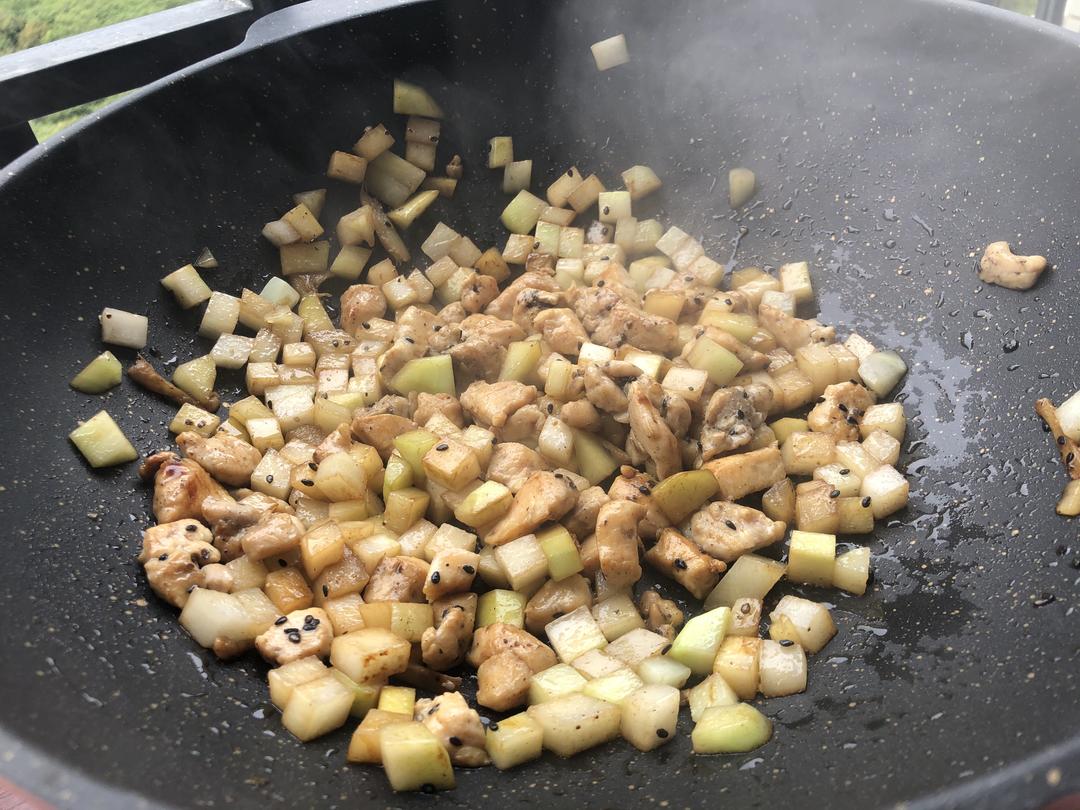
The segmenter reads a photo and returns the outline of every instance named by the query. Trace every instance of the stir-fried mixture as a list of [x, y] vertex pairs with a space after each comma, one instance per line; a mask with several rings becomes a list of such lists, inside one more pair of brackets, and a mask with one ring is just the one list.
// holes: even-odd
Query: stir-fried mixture
[[[441, 110], [423, 89], [397, 82], [394, 109], [407, 115], [404, 158], [389, 151], [396, 138], [382, 125], [368, 128], [350, 152], [334, 152], [329, 177], [361, 186], [360, 205], [336, 221], [336, 258], [321, 219], [326, 190], [306, 192], [263, 232], [280, 250], [282, 276], [237, 297], [210, 288], [191, 264], [162, 279], [182, 308], [207, 303], [199, 333], [215, 342], [209, 353], [178, 366], [170, 383], [141, 357], [129, 371], [134, 380], [181, 405], [172, 425], [177, 447], [143, 459], [139, 475], [152, 484], [155, 525], [144, 533], [141, 558], [152, 591], [180, 610], [179, 620], [196, 642], [226, 659], [254, 649], [269, 663], [269, 691], [287, 729], [304, 742], [353, 723], [348, 761], [382, 765], [395, 790], [453, 787], [455, 766], [511, 768], [551, 751], [566, 757], [621, 736], [641, 750], [657, 748], [689, 730], [697, 753], [744, 752], [765, 744], [773, 731], [764, 699], [798, 693], [807, 686], [808, 662], [837, 632], [821, 587], [863, 594], [871, 571], [868, 546], [838, 545], [837, 535], [864, 535], [907, 503], [908, 483], [897, 467], [906, 422], [901, 404], [882, 402], [907, 369], [898, 356], [810, 317], [814, 291], [806, 262], [728, 272], [690, 233], [632, 213], [662, 180], [645, 165], [629, 169], [616, 190], [573, 166], [557, 177], [542, 198], [531, 193], [532, 161], [514, 160], [512, 138], [492, 138], [489, 163], [513, 195], [501, 219], [511, 233], [504, 247], [484, 250], [443, 222], [425, 238], [417, 261], [400, 234], [463, 179], [457, 156], [434, 177]], [[104, 410], [71, 436], [94, 466], [132, 460], [136, 453]], [[108, 309], [102, 319], [106, 340], [140, 349], [146, 343], [146, 318]], [[101, 391], [120, 381], [120, 363], [107, 351], [72, 382], [81, 390]], [[218, 412], [218, 368], [243, 369], [249, 395]], [[330, 275], [349, 280], [331, 319], [319, 289]], [[732, 202], [753, 194], [753, 173], [732, 172]], [[817, 597], [768, 596], [783, 577]], [[467, 701], [458, 687], [475, 676], [475, 701]]]

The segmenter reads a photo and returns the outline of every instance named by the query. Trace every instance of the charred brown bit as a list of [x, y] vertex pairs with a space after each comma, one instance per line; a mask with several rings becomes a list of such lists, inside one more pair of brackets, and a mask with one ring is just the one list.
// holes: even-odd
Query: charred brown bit
[[1055, 406], [1049, 399], [1043, 398], [1036, 401], [1035, 410], [1049, 428], [1054, 438], [1061, 459], [1071, 479], [1080, 480], [1080, 446], [1077, 442], [1065, 435], [1062, 430]]

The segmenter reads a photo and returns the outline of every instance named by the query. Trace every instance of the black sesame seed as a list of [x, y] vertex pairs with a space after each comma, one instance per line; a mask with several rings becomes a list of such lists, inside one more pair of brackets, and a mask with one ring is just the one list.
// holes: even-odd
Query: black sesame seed
[[159, 556], [159, 561], [165, 561], [169, 558], [167, 553], [164, 553]]
[[659, 738], [663, 739], [668, 738], [669, 734], [668, 730], [662, 728], [656, 729], [656, 734]]
[[497, 438], [495, 437], [493, 437], [491, 441], [492, 446], [497, 444]]
[[1059, 436], [1057, 439], [1057, 443], [1060, 447], [1061, 446], [1065, 445], [1067, 439], [1063, 436]]
[[737, 411], [737, 418], [741, 420], [745, 418], [745, 414], [743, 410], [739, 409]]
[[309, 462], [308, 466], [310, 470], [315, 471], [319, 470], [317, 464], [313, 462]]
[[660, 651], [660, 655], [665, 655], [669, 653], [672, 647], [672, 645], [668, 644], [663, 647]]
[[548, 403], [547, 406], [547, 413], [552, 414], [554, 410], [554, 406], [553, 403]]
[[322, 587], [322, 592], [324, 597], [328, 597], [329, 595], [329, 586], [324, 584]]
[[196, 524], [189, 524], [185, 527], [187, 532], [193, 532], [197, 531], [198, 525]]
[[609, 206], [604, 206], [602, 213], [607, 216], [610, 212], [610, 208]]
[[676, 558], [674, 561], [674, 567], [679, 570], [687, 570], [688, 567], [686, 562], [680, 558]]
[[840, 497], [840, 491], [835, 489], [830, 492], [829, 497], [834, 499]]
[[489, 725], [489, 729], [492, 731], [496, 731], [500, 728], [499, 727], [497, 722], [491, 722]]
[[462, 742], [460, 738], [456, 736], [451, 736], [448, 741], [451, 745], [456, 746], [461, 746]]
[[283, 568], [288, 566], [288, 564], [286, 560], [281, 558], [278, 559], [279, 566]]
[[406, 336], [404, 339], [407, 343], [413, 344], [416, 342], [413, 338]]
[[840, 476], [841, 475], [849, 475], [850, 473], [850, 469], [848, 468], [844, 468], [839, 471]]
[[724, 520], [726, 526], [731, 530], [736, 530], [736, 524], [732, 521], [729, 519]]
[[274, 624], [279, 626], [287, 622], [288, 620], [286, 616], [282, 616], [275, 620]]
[[694, 281], [694, 277], [692, 276], [684, 276], [684, 281], [688, 283], [692, 283]]
[[361, 326], [365, 329], [370, 329], [371, 325], [370, 322], [363, 322]]
[[857, 421], [855, 417], [850, 415], [846, 418], [846, 422], [851, 425], [857, 425]]
[[1066, 464], [1070, 464], [1074, 461], [1075, 456], [1074, 452], [1069, 452], [1066, 456], [1065, 460]]
[[816, 402], [820, 404], [825, 402], [825, 397], [823, 396], [819, 396], [816, 400]]
[[438, 584], [441, 579], [440, 572], [436, 571], [431, 574], [430, 579], [433, 584]]
[[790, 647], [795, 643], [789, 639], [781, 639], [778, 643], [784, 647]]
[[464, 571], [469, 574], [474, 574], [476, 570], [473, 565], [466, 564], [462, 566]]
[[642, 485], [638, 487], [640, 494], [648, 496], [650, 493], [649, 487], [645, 485]]
[[314, 486], [314, 481], [310, 479], [301, 479], [301, 483], [305, 486]]
[[444, 451], [448, 450], [448, 444], [446, 443], [441, 443], [435, 447], [436, 451]]
[[752, 609], [750, 604], [748, 602], [744, 602], [740, 608], [740, 612], [745, 615], [750, 613]]
[[840, 403], [839, 402], [838, 407], [841, 412], [847, 413], [848, 412], [848, 408], [844, 403]]
[[435, 332], [439, 332], [443, 328], [442, 325], [436, 325], [432, 328]]
[[872, 499], [868, 496], [863, 498], [861, 504], [863, 508], [868, 508], [871, 504]]
[[604, 287], [605, 283], [606, 282], [602, 279], [598, 281], [596, 286], [599, 287]]
[[430, 708], [428, 712], [428, 716], [434, 715], [438, 710], [440, 706], [436, 705]]
[[553, 614], [553, 619], [556, 619], [561, 617], [566, 614], [562, 611], [555, 611]]
[[272, 474], [269, 474], [265, 476], [266, 483], [271, 484], [273, 483], [274, 477]]

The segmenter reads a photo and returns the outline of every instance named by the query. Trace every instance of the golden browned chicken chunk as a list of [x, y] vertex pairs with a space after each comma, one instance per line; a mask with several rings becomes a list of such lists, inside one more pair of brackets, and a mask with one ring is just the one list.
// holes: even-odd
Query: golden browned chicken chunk
[[242, 531], [239, 537], [242, 550], [251, 560], [260, 560], [284, 554], [298, 547], [306, 529], [303, 523], [294, 515], [277, 512], [267, 512], [252, 526]]
[[326, 659], [329, 655], [334, 635], [331, 621], [323, 609], [311, 607], [294, 611], [277, 619], [274, 624], [255, 639], [255, 646], [264, 659], [277, 667], [313, 655]]
[[645, 513], [638, 525], [639, 534], [644, 538], [652, 539], [656, 537], [660, 530], [670, 525], [670, 521], [653, 501], [651, 493], [655, 482], [651, 477], [628, 465], [620, 468], [620, 473], [613, 481], [607, 493], [610, 499], [632, 501], [645, 507]]
[[557, 307], [539, 311], [533, 319], [533, 327], [549, 345], [552, 351], [569, 356], [575, 356], [579, 353], [581, 345], [589, 340], [588, 334], [577, 317], [571, 309]]
[[527, 270], [523, 274], [509, 284], [484, 310], [485, 314], [506, 320], [512, 320], [519, 294], [526, 290], [535, 290], [561, 294], [561, 288], [552, 275], [534, 270]]
[[726, 564], [703, 553], [697, 545], [672, 528], [666, 528], [660, 534], [659, 540], [645, 555], [646, 562], [659, 571], [680, 584], [696, 598], [703, 599], [717, 584], [722, 573], [726, 570]]
[[469, 664], [476, 667], [491, 657], [501, 652], [511, 652], [525, 662], [534, 674], [557, 664], [556, 655], [551, 648], [523, 629], [506, 623], [495, 623], [477, 629], [474, 633], [472, 645], [467, 657]]
[[393, 441], [398, 435], [417, 428], [416, 424], [409, 419], [391, 414], [380, 414], [372, 415], [358, 414], [352, 421], [351, 429], [354, 436], [360, 441], [375, 447], [384, 461], [388, 459], [393, 450]]
[[355, 337], [365, 322], [375, 318], [382, 318], [387, 309], [387, 300], [379, 288], [370, 284], [357, 284], [349, 287], [342, 293], [340, 301], [341, 325], [342, 329]]
[[425, 560], [407, 556], [383, 557], [376, 567], [364, 591], [364, 600], [370, 602], [398, 602], [425, 603], [424, 587], [426, 583], [429, 565]]
[[486, 658], [477, 668], [477, 703], [497, 711], [506, 712], [525, 703], [527, 699], [532, 676], [534, 672], [527, 662], [512, 651], [503, 651]]
[[657, 478], [664, 479], [682, 470], [682, 457], [679, 442], [649, 395], [658, 393], [650, 389], [658, 388], [655, 381], [643, 379], [630, 384], [629, 406], [630, 436], [631, 441], [646, 454], [654, 466]]
[[252, 473], [262, 457], [261, 453], [246, 441], [224, 434], [205, 438], [194, 432], [182, 432], [176, 437], [176, 442], [186, 456], [197, 462], [218, 481], [229, 486], [245, 486], [250, 484]]
[[684, 614], [674, 601], [662, 598], [655, 590], [649, 590], [643, 593], [638, 606], [646, 624], [646, 628], [670, 639], [674, 638], [678, 629], [684, 623]]
[[435, 626], [425, 629], [420, 642], [423, 662], [434, 670], [447, 670], [462, 663], [471, 645], [476, 613], [477, 597], [476, 593], [463, 593], [438, 600], [432, 604]]
[[158, 523], [167, 523], [187, 518], [203, 519], [202, 503], [209, 497], [230, 498], [223, 487], [215, 481], [200, 464], [192, 459], [182, 459], [174, 453], [165, 451], [149, 456], [140, 468], [139, 475], [144, 480], [154, 479], [153, 510]]
[[532, 474], [514, 497], [511, 507], [496, 523], [482, 532], [484, 541], [488, 545], [500, 545], [533, 532], [545, 522], [559, 520], [573, 508], [577, 501], [578, 492], [569, 480], [553, 473], [543, 471]]
[[598, 515], [601, 507], [609, 501], [609, 497], [602, 487], [592, 486], [580, 492], [577, 503], [572, 511], [567, 515], [563, 521], [564, 526], [577, 538], [582, 541], [587, 537], [594, 534]]
[[450, 547], [438, 551], [432, 559], [423, 588], [423, 593], [427, 600], [433, 602], [447, 595], [463, 592], [470, 589], [474, 580], [479, 562], [479, 554], [465, 549]]
[[831, 435], [837, 441], [858, 441], [860, 437], [860, 427], [862, 417], [867, 409], [876, 403], [874, 394], [860, 384], [849, 382], [843, 382], [827, 386], [822, 397], [806, 417], [810, 430]]
[[747, 386], [732, 386], [719, 389], [712, 395], [704, 411], [700, 437], [702, 460], [708, 461], [718, 456], [749, 444], [752, 440], [755, 432], [764, 423], [773, 399], [773, 392], [767, 385], [755, 383]]
[[613, 590], [628, 588], [640, 579], [642, 572], [639, 556], [640, 539], [637, 528], [646, 511], [644, 506], [629, 501], [613, 500], [601, 507], [598, 516], [596, 528], [596, 539], [600, 570]]
[[784, 522], [774, 521], [758, 510], [737, 504], [722, 501], [711, 503], [694, 514], [689, 521], [689, 534], [697, 545], [708, 554], [725, 562], [731, 562], [743, 554], [772, 544], [783, 538], [786, 527]]
[[629, 304], [615, 291], [607, 287], [573, 287], [569, 294], [573, 309], [584, 327], [592, 336], [592, 342], [614, 348], [629, 343], [645, 351], [669, 353], [678, 346], [678, 327], [674, 322], [661, 316], [649, 314]]
[[421, 699], [416, 702], [414, 710], [415, 719], [425, 725], [439, 740], [447, 750], [454, 765], [465, 767], [479, 767], [489, 763], [485, 745], [485, 731], [478, 713], [468, 705], [463, 696], [457, 692], [446, 692], [431, 699]]
[[526, 629], [536, 635], [542, 635], [545, 626], [553, 620], [582, 606], [591, 606], [593, 599], [588, 580], [577, 573], [558, 581], [548, 580], [535, 592], [526, 605], [525, 620]]
[[461, 405], [457, 398], [449, 394], [444, 393], [432, 394], [421, 391], [417, 396], [416, 403], [412, 415], [413, 421], [420, 425], [426, 424], [430, 418], [436, 414], [441, 414], [459, 427], [464, 427], [465, 421]]
[[461, 405], [477, 424], [490, 428], [502, 427], [515, 412], [534, 401], [537, 396], [537, 390], [534, 386], [515, 381], [504, 381], [491, 384], [478, 381], [470, 385], [461, 395]]
[[145, 530], [139, 561], [144, 565], [149, 583], [157, 595], [177, 607], [184, 607], [191, 590], [205, 584], [201, 566], [220, 562], [220, 553], [211, 543], [212, 535], [206, 527], [197, 521], [189, 518], [160, 524]]
[[813, 343], [829, 343], [835, 341], [835, 329], [830, 326], [824, 326], [817, 321], [800, 319], [770, 305], [763, 304], [758, 307], [758, 314], [760, 325], [773, 335], [779, 345], [792, 352], [801, 347]]
[[494, 446], [486, 475], [487, 479], [501, 483], [509, 488], [513, 493], [517, 493], [533, 473], [549, 469], [548, 465], [540, 454], [522, 444], [514, 442], [500, 442]]

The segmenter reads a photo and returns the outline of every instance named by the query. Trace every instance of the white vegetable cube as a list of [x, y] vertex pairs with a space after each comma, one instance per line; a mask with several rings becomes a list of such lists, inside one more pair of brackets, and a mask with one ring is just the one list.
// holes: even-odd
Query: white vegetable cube
[[573, 611], [550, 622], [544, 629], [550, 643], [562, 662], [569, 663], [590, 650], [603, 649], [607, 644], [607, 640], [587, 606], [581, 606]]
[[833, 586], [856, 595], [861, 595], [865, 593], [870, 572], [870, 560], [871, 556], [869, 547], [859, 547], [839, 555], [836, 560], [833, 576]]
[[599, 221], [607, 223], [617, 223], [632, 216], [631, 197], [629, 191], [606, 191], [599, 194], [597, 202], [599, 210]]
[[379, 734], [383, 768], [393, 789], [400, 792], [418, 790], [430, 786], [436, 789], [452, 789], [455, 785], [455, 777], [447, 750], [439, 739], [425, 726], [418, 722], [387, 725]]
[[789, 640], [799, 644], [809, 653], [818, 653], [836, 633], [837, 629], [828, 609], [825, 605], [788, 594], [782, 598], [770, 615], [770, 637], [778, 641]]
[[274, 415], [278, 419], [282, 431], [286, 432], [306, 424], [312, 424], [314, 420], [314, 386], [304, 385], [293, 385], [271, 387], [266, 389], [267, 402], [272, 404], [271, 409]]
[[543, 727], [525, 711], [489, 725], [486, 732], [486, 749], [494, 765], [501, 770], [511, 768], [541, 756], [543, 745]]
[[[592, 613], [598, 624], [608, 641], [612, 642], [629, 633], [636, 630], [643, 630], [644, 622], [630, 596], [624, 593], [620, 593], [600, 601], [592, 607]], [[609, 647], [607, 653], [621, 659], [623, 656], [616, 655]]]
[[570, 464], [574, 456], [574, 433], [562, 420], [552, 416], [545, 421], [537, 441], [537, 447], [542, 455], [556, 464], [564, 466]]
[[146, 346], [148, 335], [148, 317], [112, 308], [104, 308], [99, 318], [101, 325], [101, 338], [103, 342], [136, 349], [141, 349]]
[[772, 722], [750, 704], [738, 704], [731, 706], [718, 706], [706, 710], [692, 732], [691, 738], [694, 752], [699, 754], [738, 753], [751, 751], [765, 744], [772, 735]]
[[866, 409], [860, 424], [860, 431], [863, 438], [868, 438], [874, 431], [883, 431], [899, 441], [903, 440], [906, 428], [906, 419], [901, 402], [875, 404]]
[[730, 607], [718, 607], [694, 617], [686, 623], [673, 642], [669, 653], [671, 657], [688, 666], [696, 676], [711, 673], [714, 659], [726, 632], [730, 619]]
[[472, 240], [465, 236], [460, 236], [449, 245], [448, 257], [454, 261], [459, 267], [472, 268], [482, 255], [482, 251], [475, 244]]
[[620, 34], [590, 45], [598, 70], [605, 71], [628, 62], [630, 57], [628, 51], [625, 35]]
[[231, 334], [222, 334], [218, 338], [210, 353], [210, 357], [218, 367], [233, 369], [239, 369], [247, 363], [252, 350], [253, 338]]
[[758, 637], [763, 606], [761, 598], [743, 597], [735, 600], [732, 606], [731, 621], [726, 636]]
[[179, 409], [169, 426], [169, 431], [177, 434], [187, 431], [195, 432], [204, 437], [210, 437], [221, 424], [220, 418], [205, 410], [186, 402]]
[[91, 466], [97, 468], [123, 463], [138, 458], [138, 453], [109, 414], [103, 410], [81, 424], [69, 434], [69, 438]]
[[841, 494], [836, 497], [849, 497], [858, 495], [861, 485], [861, 477], [838, 461], [818, 468], [813, 472], [813, 479], [825, 482]]
[[672, 366], [663, 378], [662, 387], [670, 393], [678, 394], [691, 403], [699, 402], [708, 383], [708, 373], [704, 370]]
[[813, 585], [828, 586], [832, 584], [836, 553], [836, 535], [795, 530], [791, 535], [788, 559], [787, 576], [791, 581]]
[[680, 698], [679, 690], [673, 686], [658, 684], [641, 686], [623, 701], [620, 728], [622, 736], [639, 750], [646, 751], [652, 750], [672, 740], [675, 734], [678, 718]]
[[571, 167], [559, 177], [547, 188], [546, 197], [552, 207], [561, 208], [565, 206], [571, 193], [582, 183], [584, 178], [576, 167]]
[[815, 469], [831, 463], [836, 455], [836, 443], [832, 436], [822, 433], [806, 432], [798, 431], [788, 436], [781, 448], [782, 460], [787, 473], [793, 475], [812, 475]]
[[322, 678], [329, 674], [327, 666], [316, 656], [311, 656], [295, 660], [269, 671], [268, 676], [269, 691], [272, 703], [280, 710], [285, 710], [294, 688], [305, 683]]
[[585, 231], [581, 228], [563, 226], [560, 230], [557, 251], [557, 256], [569, 259], [580, 260], [584, 251]]
[[292, 464], [286, 459], [273, 450], [268, 450], [251, 474], [251, 488], [259, 492], [283, 500], [287, 498], [290, 490], [290, 477], [292, 470]]
[[353, 701], [353, 693], [336, 678], [328, 675], [298, 685], [293, 688], [282, 717], [282, 723], [292, 734], [302, 741], [307, 741], [323, 735], [344, 725], [349, 716]]
[[835, 447], [835, 461], [847, 469], [861, 480], [880, 467], [881, 463], [875, 458], [858, 442], [838, 442]]
[[800, 262], [784, 264], [779, 269], [779, 274], [782, 290], [786, 293], [792, 294], [799, 303], [813, 300], [813, 291], [808, 262]]
[[862, 445], [869, 454], [884, 465], [896, 465], [899, 460], [901, 447], [900, 441], [885, 431], [880, 430], [872, 433], [863, 440]]
[[613, 739], [619, 734], [621, 712], [617, 705], [582, 694], [571, 694], [529, 708], [526, 713], [542, 727], [544, 747], [560, 756], [568, 757]]
[[597, 203], [600, 194], [604, 192], [605, 188], [597, 175], [593, 174], [583, 179], [568, 196], [566, 201], [574, 211], [580, 214]]
[[756, 637], [736, 637], [725, 638], [717, 652], [713, 666], [713, 673], [722, 677], [741, 699], [749, 700], [757, 694], [761, 639]]
[[370, 161], [377, 157], [392, 146], [395, 140], [382, 123], [375, 126], [367, 128], [361, 137], [352, 148], [353, 152], [366, 160]]
[[573, 668], [580, 673], [587, 679], [594, 679], [618, 672], [625, 668], [625, 663], [598, 649], [593, 649], [576, 658], [572, 663]]
[[355, 245], [343, 245], [329, 267], [330, 273], [339, 277], [354, 281], [359, 279], [370, 258], [372, 252], [371, 248]]
[[204, 337], [216, 338], [222, 334], [234, 332], [238, 322], [240, 313], [240, 300], [234, 296], [214, 291], [210, 298], [199, 328], [199, 334]]
[[535, 227], [536, 247], [536, 252], [548, 253], [552, 255], [557, 255], [558, 251], [560, 234], [563, 227], [553, 223], [539, 221]]
[[861, 494], [863, 498], [869, 497], [875, 518], [880, 519], [889, 515], [903, 508], [907, 504], [909, 495], [909, 483], [906, 478], [893, 467], [887, 465], [878, 468], [865, 477], [862, 483]]
[[764, 639], [761, 643], [759, 667], [759, 691], [766, 697], [774, 697], [790, 695], [805, 691], [807, 683], [807, 661], [805, 651], [798, 643], [785, 644], [771, 639]]
[[548, 567], [547, 557], [535, 535], [530, 534], [495, 548], [495, 557], [511, 585], [512, 589], [527, 596], [535, 592], [547, 577]]
[[189, 264], [184, 266], [162, 278], [161, 282], [164, 287], [172, 292], [180, 306], [186, 309], [193, 307], [211, 298], [212, 291], [199, 274], [195, 267]]
[[661, 684], [681, 689], [687, 682], [692, 674], [690, 668], [668, 656], [656, 656], [642, 660], [637, 666], [636, 671], [645, 684]]
[[487, 168], [502, 168], [510, 164], [513, 160], [513, 142], [511, 136], [497, 136], [489, 139], [489, 146]]
[[[633, 670], [643, 661], [649, 658], [660, 656], [672, 643], [664, 636], [640, 626], [629, 631], [612, 641], [605, 650], [606, 654], [621, 661]], [[613, 597], [605, 601], [609, 602], [619, 597]]]
[[810, 344], [798, 348], [795, 352], [795, 357], [798, 368], [806, 374], [812, 382], [815, 392], [819, 394], [825, 391], [825, 387], [839, 381], [837, 360], [824, 344]]
[[568, 664], [561, 663], [533, 675], [530, 682], [529, 695], [529, 703], [535, 705], [569, 694], [581, 692], [588, 682], [580, 672]]
[[614, 359], [614, 350], [608, 347], [586, 341], [580, 348], [578, 358], [578, 365], [583, 365], [591, 363], [600, 364]]
[[872, 507], [872, 499], [857, 495], [850, 497], [841, 497], [836, 500], [836, 513], [838, 525], [836, 530], [838, 534], [865, 534], [873, 531], [875, 520]]
[[409, 642], [384, 628], [365, 627], [335, 638], [331, 646], [330, 662], [357, 683], [363, 683], [402, 672], [407, 668], [411, 646]]
[[521, 160], [508, 162], [504, 168], [502, 187], [503, 193], [515, 193], [528, 188], [531, 182], [532, 168], [532, 160]]
[[900, 381], [907, 372], [907, 366], [903, 359], [896, 353], [892, 351], [878, 351], [862, 359], [858, 367], [858, 373], [867, 387], [880, 397], [885, 397]]
[[657, 190], [662, 186], [662, 182], [655, 172], [650, 167], [642, 165], [636, 165], [621, 173], [623, 182], [632, 200], [639, 199]]
[[773, 290], [765, 290], [762, 294], [760, 304], [772, 307], [790, 315], [795, 315], [797, 303], [794, 294], [788, 292]]
[[723, 605], [732, 606], [737, 599], [745, 597], [763, 599], [767, 594], [783, 576], [786, 570], [785, 564], [754, 554], [744, 554], [735, 561], [705, 600], [705, 607], [710, 608]]
[[692, 720], [697, 722], [708, 708], [718, 706], [735, 705], [739, 703], [739, 697], [731, 686], [720, 674], [710, 674], [698, 684], [689, 690], [688, 701]]
[[408, 162], [428, 172], [433, 171], [435, 167], [436, 151], [436, 145], [428, 143], [421, 143], [413, 141], [407, 141], [405, 145], [405, 157]]

